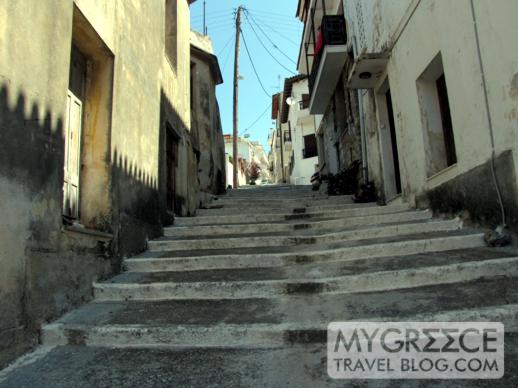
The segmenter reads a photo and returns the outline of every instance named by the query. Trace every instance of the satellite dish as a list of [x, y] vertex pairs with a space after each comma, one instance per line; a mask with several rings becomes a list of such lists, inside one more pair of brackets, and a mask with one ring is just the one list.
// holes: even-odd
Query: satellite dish
[[289, 97], [286, 99], [286, 103], [290, 106], [293, 106], [296, 102], [294, 98], [293, 97]]

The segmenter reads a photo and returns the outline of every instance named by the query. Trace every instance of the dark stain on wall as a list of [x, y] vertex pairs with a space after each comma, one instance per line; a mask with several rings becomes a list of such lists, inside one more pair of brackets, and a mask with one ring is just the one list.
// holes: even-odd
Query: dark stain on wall
[[[475, 224], [490, 227], [495, 227], [501, 223], [501, 213], [496, 190], [493, 181], [490, 160], [482, 165], [471, 170], [420, 196], [417, 201], [419, 207], [429, 207], [436, 213], [450, 214], [454, 215], [463, 212], [468, 212], [470, 220]], [[507, 225], [514, 231], [518, 231], [518, 195], [516, 185], [516, 173], [514, 169], [513, 152], [509, 150], [500, 154], [495, 161], [496, 176], [501, 192], [505, 209]]]
[[[63, 118], [47, 110], [43, 115], [39, 114], [41, 108], [33, 102], [30, 106], [30, 114], [26, 115], [28, 99], [24, 92], [11, 97], [8, 80], [0, 86], [0, 177], [8, 186], [27, 194], [27, 199], [13, 195], [0, 198], [4, 206], [25, 209], [26, 220], [18, 219], [6, 220], [9, 235], [22, 228], [27, 235], [13, 245], [17, 253], [12, 257], [0, 257], [0, 272], [9, 280], [9, 284], [0, 284], [0, 368], [37, 344], [40, 327], [92, 299], [92, 282], [107, 278], [120, 271], [123, 257], [140, 252], [146, 248], [146, 239], [161, 235], [159, 182], [146, 174], [126, 156], [117, 150], [110, 164], [112, 177], [111, 196], [111, 217], [105, 231], [113, 233], [113, 239], [80, 233], [64, 228], [62, 215], [64, 162]], [[0, 236], [0, 243], [9, 244], [5, 236]]]

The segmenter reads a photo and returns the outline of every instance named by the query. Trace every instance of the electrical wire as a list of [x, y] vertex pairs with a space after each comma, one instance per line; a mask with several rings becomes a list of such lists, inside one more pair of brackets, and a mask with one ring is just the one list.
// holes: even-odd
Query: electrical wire
[[[255, 18], [256, 22], [260, 23], [263, 27], [267, 28], [277, 35], [278, 37], [282, 38], [286, 41], [297, 47], [301, 46], [300, 45], [300, 42], [296, 42], [286, 36], [287, 35], [280, 32], [278, 31], [280, 30], [275, 29], [270, 25], [267, 23], [262, 21]], [[302, 33], [302, 31], [300, 31], [300, 36]]]
[[267, 91], [262, 82], [260, 78], [249, 50], [246, 41], [243, 31], [241, 29], [241, 33], [245, 48], [249, 59], [257, 79], [264, 93], [270, 98], [271, 98], [271, 94], [267, 92]]
[[[279, 51], [282, 55], [295, 65], [296, 65], [296, 62], [294, 61], [279, 48], [275, 43], [264, 31], [255, 21], [255, 18], [245, 10], [245, 16], [246, 18], [249, 22], [250, 23], [250, 19], [254, 22], [254, 23], [259, 29], [267, 39], [272, 44], [275, 49]], [[252, 24], [250, 24], [251, 27], [257, 37], [258, 35], [254, 28]], [[249, 20], [248, 15], [250, 16]]]
[[290, 73], [292, 74], [296, 74], [293, 71], [281, 63], [269, 50], [264, 43], [260, 38], [256, 31], [253, 28], [249, 22], [250, 27], [251, 26], [254, 33], [259, 41], [259, 42], [265, 50], [272, 58], [276, 62], [282, 67]]
[[242, 135], [249, 131], [268, 111], [272, 106], [271, 102], [266, 108], [253, 123], [248, 126], [241, 134]]
[[[226, 9], [228, 10], [224, 10], [208, 12], [205, 15], [206, 18], [212, 18], [223, 17], [228, 14], [229, 15], [233, 13], [233, 11]], [[191, 15], [191, 19], [203, 19], [203, 13], [199, 15]]]
[[221, 71], [223, 74], [225, 70], [231, 56], [232, 50], [230, 45], [227, 51], [227, 54], [224, 61], [223, 68], [222, 66]]
[[491, 170], [493, 181], [497, 195], [497, 201], [500, 208], [501, 216], [501, 226], [506, 227], [506, 215], [501, 190], [496, 176], [495, 157], [496, 159], [494, 130], [488, 94], [487, 80], [485, 75], [484, 62], [483, 63], [480, 41], [479, 29], [476, 16], [474, 2], [470, 1], [472, 16], [472, 18], [475, 31], [475, 38], [479, 63], [482, 80], [482, 85], [484, 93], [484, 98], [490, 135], [491, 145]]
[[223, 47], [221, 50], [220, 49], [216, 56], [220, 56], [220, 54], [222, 54], [227, 47], [232, 41], [234, 38], [232, 35], [229, 40], [227, 42]]
[[[287, 21], [279, 19], [272, 18], [267, 16], [261, 15], [253, 11], [251, 11], [256, 18], [276, 25], [280, 25], [285, 28], [290, 29], [302, 30], [303, 28], [303, 24], [299, 21]], [[247, 10], [249, 10], [248, 7]]]
[[292, 21], [297, 18], [289, 15], [271, 12], [262, 10], [252, 9], [247, 8], [255, 13], [262, 14], [268, 17], [275, 17], [284, 19]]

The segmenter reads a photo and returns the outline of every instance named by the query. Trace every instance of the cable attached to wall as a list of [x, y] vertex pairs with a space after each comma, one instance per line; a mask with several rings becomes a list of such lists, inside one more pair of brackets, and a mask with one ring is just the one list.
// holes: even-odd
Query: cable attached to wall
[[[470, 1], [470, 2], [475, 33], [475, 37], [478, 57], [484, 93], [484, 97], [487, 114], [490, 133], [491, 147], [491, 171], [494, 185], [497, 193], [498, 201], [501, 213], [501, 223], [500, 228], [506, 228], [506, 221], [505, 210], [501, 193], [500, 187], [499, 187], [496, 175], [495, 160], [496, 153], [495, 148], [495, 143], [493, 123], [490, 107], [488, 95], [487, 81], [486, 79], [481, 49], [479, 32], [473, 0]], [[497, 233], [502, 233], [501, 230], [500, 232], [497, 227]]]

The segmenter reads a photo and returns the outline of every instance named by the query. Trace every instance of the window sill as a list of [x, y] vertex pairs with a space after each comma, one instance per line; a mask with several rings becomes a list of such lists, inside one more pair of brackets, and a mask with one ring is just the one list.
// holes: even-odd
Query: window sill
[[97, 231], [92, 229], [88, 229], [84, 227], [76, 226], [63, 226], [62, 228], [62, 232], [67, 233], [76, 233], [86, 235], [93, 237], [95, 237], [102, 241], [111, 241], [113, 238], [113, 234]]

